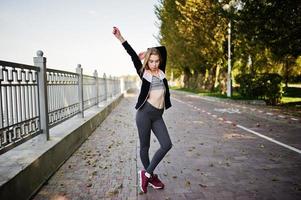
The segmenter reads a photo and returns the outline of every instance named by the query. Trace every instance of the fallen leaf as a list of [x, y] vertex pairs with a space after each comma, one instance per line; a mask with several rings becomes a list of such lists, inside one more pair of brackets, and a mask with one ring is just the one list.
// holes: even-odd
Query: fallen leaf
[[199, 185], [202, 187], [206, 188], [208, 186], [200, 183]]
[[190, 181], [186, 181], [185, 184], [186, 187], [189, 187], [191, 185]]
[[114, 188], [113, 189], [107, 192], [107, 195], [111, 197], [114, 196], [119, 193], [118, 189]]
[[275, 177], [274, 178], [273, 176], [272, 181], [279, 181], [279, 179]]

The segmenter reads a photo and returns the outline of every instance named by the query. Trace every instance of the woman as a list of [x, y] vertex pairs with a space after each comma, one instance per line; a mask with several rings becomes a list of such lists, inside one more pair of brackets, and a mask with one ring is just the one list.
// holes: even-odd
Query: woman
[[[159, 179], [157, 175], [153, 173], [156, 167], [170, 149], [171, 149], [172, 145], [167, 129], [162, 117], [164, 110], [164, 106], [166, 110], [171, 106], [169, 89], [167, 81], [165, 77], [165, 72], [166, 58], [167, 54], [164, 46], [154, 48], [150, 48], [145, 52], [140, 53], [139, 57], [128, 43], [122, 36], [119, 29], [113, 26], [113, 33], [117, 39], [121, 42], [126, 51], [130, 55], [137, 72], [142, 82], [140, 92], [137, 103], [135, 107], [137, 109], [136, 118], [136, 124], [138, 129], [140, 144], [140, 157], [145, 170], [139, 170], [139, 183], [141, 191], [145, 193], [147, 192], [147, 186], [149, 185], [156, 189], [164, 189], [164, 184]], [[149, 155], [150, 141], [150, 137], [151, 129], [160, 143], [160, 147], [155, 154], [150, 163]], [[140, 60], [144, 59], [143, 65]]]

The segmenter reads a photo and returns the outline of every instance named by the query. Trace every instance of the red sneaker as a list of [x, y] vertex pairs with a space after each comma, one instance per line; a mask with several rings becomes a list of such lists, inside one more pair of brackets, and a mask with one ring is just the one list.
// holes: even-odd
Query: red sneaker
[[150, 185], [155, 189], [162, 189], [164, 188], [164, 184], [160, 181], [157, 174], [153, 174], [153, 175], [149, 180], [149, 185]]
[[143, 193], [147, 193], [147, 188], [149, 181], [149, 179], [145, 174], [146, 171], [144, 170], [140, 170], [139, 173], [139, 184], [140, 188]]

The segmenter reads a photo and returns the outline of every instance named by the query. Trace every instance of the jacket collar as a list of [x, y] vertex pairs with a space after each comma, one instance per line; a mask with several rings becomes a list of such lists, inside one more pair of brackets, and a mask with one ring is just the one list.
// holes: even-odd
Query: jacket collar
[[[152, 74], [147, 70], [145, 70], [143, 74], [143, 78], [147, 80], [147, 81], [151, 83], [152, 81]], [[161, 70], [159, 70], [159, 79], [162, 80], [166, 77], [163, 71]]]

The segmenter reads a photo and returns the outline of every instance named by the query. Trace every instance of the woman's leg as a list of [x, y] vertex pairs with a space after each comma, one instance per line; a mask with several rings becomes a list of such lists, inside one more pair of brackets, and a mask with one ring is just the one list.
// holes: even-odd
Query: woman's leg
[[139, 137], [140, 143], [140, 154], [141, 162], [146, 170], [150, 163], [149, 156], [150, 141], [151, 127], [151, 121], [145, 109], [140, 109], [142, 110], [138, 110], [136, 114], [136, 123], [138, 130]]
[[161, 115], [157, 120], [153, 121], [152, 125], [152, 129], [160, 144], [160, 147], [155, 154], [152, 159], [149, 165], [146, 169], [147, 172], [151, 174], [152, 174], [154, 170], [159, 163], [164, 157], [169, 150], [171, 149], [172, 145], [168, 132], [167, 128]]

